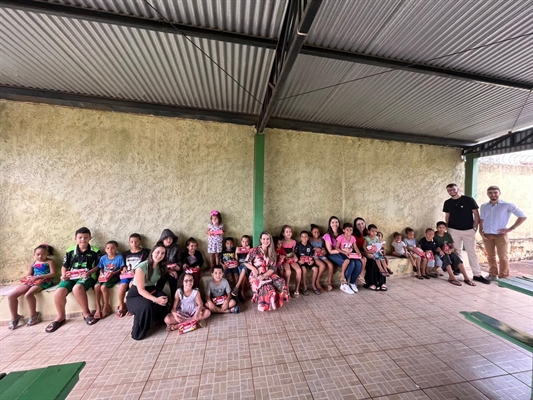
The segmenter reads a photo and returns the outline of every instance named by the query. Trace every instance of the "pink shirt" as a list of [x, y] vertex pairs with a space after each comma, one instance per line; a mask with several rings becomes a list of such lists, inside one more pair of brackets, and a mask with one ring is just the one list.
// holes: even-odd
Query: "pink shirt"
[[352, 249], [356, 241], [354, 236], [351, 236], [349, 240], [344, 237], [346, 236], [342, 235], [338, 237], [337, 238], [337, 242], [340, 243], [340, 247], [343, 249]]
[[331, 245], [332, 249], [335, 249], [336, 247], [337, 240], [334, 238], [328, 233], [327, 233], [323, 236], [323, 240]]

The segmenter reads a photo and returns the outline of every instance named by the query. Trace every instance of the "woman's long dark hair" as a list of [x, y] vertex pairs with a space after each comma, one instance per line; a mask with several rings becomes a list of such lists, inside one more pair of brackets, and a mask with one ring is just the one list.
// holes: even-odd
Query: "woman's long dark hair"
[[[329, 217], [328, 226], [327, 232], [331, 237], [335, 239], [340, 235], [342, 234], [342, 230], [340, 225], [340, 221], [338, 217], [334, 216]], [[331, 226], [331, 222], [334, 218], [335, 219], [339, 222], [338, 234], [335, 234], [332, 229]]]
[[[366, 226], [366, 222], [363, 218], [359, 217], [358, 217], [354, 219], [353, 228], [354, 226], [354, 235], [359, 238], [368, 235], [368, 230]], [[365, 229], [361, 233], [357, 227], [357, 221], [358, 221], [361, 220], [364, 222], [365, 222]]]
[[156, 244], [151, 250], [148, 257], [148, 280], [150, 280], [153, 274], [154, 269], [153, 266], [154, 263], [152, 255], [155, 250], [160, 247], [161, 247], [165, 248], [165, 256], [162, 261], [158, 264], [159, 271], [161, 276], [165, 275], [167, 271], [167, 257], [166, 250], [165, 245], [161, 242], [157, 242]]

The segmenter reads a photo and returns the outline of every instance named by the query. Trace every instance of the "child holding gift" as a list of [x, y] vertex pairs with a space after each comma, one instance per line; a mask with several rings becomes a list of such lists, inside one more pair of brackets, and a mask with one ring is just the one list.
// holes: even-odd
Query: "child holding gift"
[[240, 302], [245, 302], [245, 299], [242, 293], [242, 288], [246, 280], [249, 276], [249, 270], [244, 264], [247, 256], [251, 248], [251, 238], [247, 235], [243, 235], [241, 239], [241, 245], [236, 248], [236, 254], [238, 262], [238, 269], [239, 277], [237, 283], [234, 288], [232, 292], [232, 296], [236, 298]]
[[385, 258], [381, 252], [382, 245], [380, 240], [377, 236], [378, 229], [376, 225], [370, 224], [368, 227], [368, 234], [365, 238], [366, 247], [368, 252], [369, 253], [373, 254], [376, 264], [382, 275], [386, 277], [390, 275], [385, 263]]
[[234, 246], [234, 241], [232, 237], [227, 237], [224, 242], [224, 246], [222, 254], [222, 263], [224, 270], [224, 277], [232, 276], [234, 284], [235, 285], [237, 284], [239, 276], [238, 269], [239, 264], [237, 260], [236, 250]]
[[312, 237], [310, 240], [311, 245], [313, 248], [313, 257], [318, 267], [318, 276], [316, 282], [316, 286], [319, 291], [324, 291], [320, 283], [320, 278], [327, 267], [328, 272], [327, 283], [327, 292], [331, 291], [333, 288], [332, 284], [332, 280], [334, 269], [333, 263], [326, 257], [327, 253], [326, 246], [321, 234], [320, 229], [317, 225], [311, 224], [311, 233]]
[[356, 238], [352, 235], [353, 231], [353, 225], [350, 223], [343, 223], [343, 235], [339, 235], [336, 239], [336, 249], [343, 260], [341, 267], [341, 284], [340, 288], [344, 293], [351, 294], [358, 293], [358, 289], [356, 283], [358, 277], [362, 270], [362, 257], [356, 243]]
[[116, 316], [121, 318], [125, 315], [131, 315], [127, 310], [125, 299], [126, 294], [129, 289], [131, 281], [133, 280], [134, 272], [135, 267], [140, 263], [147, 260], [150, 252], [149, 250], [141, 247], [141, 237], [138, 233], [134, 233], [129, 236], [129, 242], [130, 250], [126, 251], [123, 256], [124, 258], [125, 266], [122, 271], [118, 295], [119, 305], [117, 309]]
[[322, 292], [317, 287], [318, 267], [313, 256], [313, 246], [309, 242], [309, 232], [303, 230], [300, 234], [300, 242], [295, 245], [295, 252], [298, 258], [298, 262], [302, 271], [302, 282], [303, 290], [302, 294], [305, 296], [309, 295], [309, 291], [307, 289], [307, 273], [308, 269], [312, 269], [312, 278], [311, 282], [314, 294], [319, 296]]
[[199, 290], [193, 286], [194, 284], [194, 279], [192, 275], [189, 271], [185, 271], [182, 281], [182, 285], [177, 290], [173, 308], [171, 312], [166, 316], [164, 320], [167, 326], [167, 331], [173, 331], [179, 329], [180, 324], [193, 321], [201, 327], [205, 327], [205, 321], [212, 313], [204, 307]]
[[220, 254], [222, 251], [223, 236], [225, 232], [221, 214], [216, 210], [212, 210], [210, 218], [211, 222], [208, 226], [206, 232], [208, 236], [208, 252], [209, 254], [211, 267], [220, 264]]
[[8, 329], [13, 330], [17, 328], [22, 317], [18, 312], [18, 297], [24, 295], [30, 310], [30, 317], [27, 321], [27, 326], [31, 326], [36, 324], [41, 321], [41, 313], [36, 311], [36, 303], [35, 294], [52, 286], [55, 273], [55, 261], [49, 257], [53, 254], [53, 248], [45, 244], [41, 244], [34, 249], [34, 261], [28, 271], [28, 274], [20, 281], [23, 283], [8, 295], [8, 300], [11, 317]]
[[187, 251], [182, 255], [183, 265], [183, 270], [192, 274], [194, 278], [194, 286], [197, 287], [199, 286], [200, 278], [200, 270], [204, 263], [203, 257], [201, 253], [198, 249], [198, 243], [195, 238], [191, 237], [187, 240], [186, 245]]
[[231, 290], [228, 281], [223, 276], [223, 267], [220, 265], [215, 265], [212, 269], [212, 274], [211, 272], [212, 279], [208, 282], [205, 293], [207, 299], [206, 306], [210, 311], [212, 313], [233, 313], [237, 314], [240, 308], [236, 305], [236, 301], [230, 296]]
[[[97, 319], [104, 318], [112, 313], [109, 296], [109, 291], [114, 285], [120, 281], [119, 275], [125, 264], [123, 256], [117, 253], [118, 247], [118, 243], [112, 240], [107, 242], [105, 248], [106, 255], [102, 256], [99, 261], [98, 266], [100, 270], [100, 274], [97, 282], [94, 287], [96, 308], [94, 316]], [[102, 296], [103, 298], [103, 308], [101, 304]]]
[[295, 290], [292, 297], [299, 298], [299, 289], [301, 281], [301, 269], [298, 263], [298, 259], [294, 251], [296, 245], [296, 241], [292, 237], [292, 228], [288, 225], [284, 225], [282, 228], [280, 233], [281, 243], [286, 255], [283, 262], [284, 278], [288, 288], [290, 284], [291, 271], [291, 267], [293, 269], [296, 275], [295, 284]]

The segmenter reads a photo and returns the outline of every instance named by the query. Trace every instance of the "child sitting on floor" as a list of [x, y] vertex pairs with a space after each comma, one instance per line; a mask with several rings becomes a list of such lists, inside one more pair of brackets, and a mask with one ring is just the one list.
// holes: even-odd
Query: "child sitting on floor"
[[182, 285], [177, 289], [173, 308], [171, 312], [166, 316], [164, 320], [167, 326], [167, 331], [173, 331], [178, 329], [181, 323], [194, 320], [201, 327], [205, 327], [205, 321], [212, 313], [204, 307], [199, 290], [193, 287], [194, 283], [194, 279], [192, 275], [189, 271], [185, 271], [182, 281]]
[[55, 273], [55, 261], [48, 256], [53, 255], [53, 248], [45, 244], [41, 244], [34, 249], [34, 261], [28, 271], [28, 273], [22, 280], [22, 285], [19, 286], [8, 295], [8, 301], [11, 314], [11, 320], [9, 323], [9, 329], [13, 330], [17, 328], [20, 321], [23, 317], [18, 314], [18, 297], [24, 294], [30, 310], [30, 317], [27, 321], [27, 326], [31, 326], [36, 324], [41, 321], [41, 313], [36, 311], [36, 303], [35, 294], [52, 286]]
[[205, 291], [205, 295], [207, 299], [206, 306], [212, 313], [233, 313], [237, 314], [240, 308], [236, 305], [236, 301], [230, 296], [231, 290], [228, 281], [223, 276], [224, 273], [222, 265], [214, 265], [211, 273], [212, 279], [207, 284]]

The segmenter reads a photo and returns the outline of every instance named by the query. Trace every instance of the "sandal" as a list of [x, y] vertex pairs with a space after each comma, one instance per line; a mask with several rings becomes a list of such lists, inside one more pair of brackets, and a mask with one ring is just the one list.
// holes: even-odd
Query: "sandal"
[[420, 275], [418, 275], [414, 276], [418, 279], [423, 280], [424, 278], [424, 277]]
[[[449, 280], [447, 281], [456, 286], [462, 286], [462, 285], [459, 281], [455, 280]], [[466, 284], [466, 281], [465, 282]]]
[[295, 291], [294, 293], [293, 291], [293, 296], [294, 298], [298, 298], [299, 296], [299, 292]]
[[423, 278], [426, 279], [431, 279], [430, 276], [426, 275], [422, 275]]
[[22, 319], [22, 315], [18, 315], [17, 313], [17, 317], [13, 320], [10, 321], [9, 324], [8, 328], [11, 330], [15, 330], [18, 326], [21, 319]]
[[385, 285], [382, 285], [380, 288], [381, 291], [387, 291], [388, 289], [389, 288]]
[[373, 291], [376, 291], [377, 289], [378, 288], [374, 285], [372, 285], [367, 288]]
[[171, 332], [177, 330], [178, 330], [179, 324], [171, 324], [167, 325], [167, 329], [166, 327], [167, 332]]
[[315, 295], [321, 295], [322, 292], [320, 290], [316, 289], [314, 291]]
[[393, 271], [387, 267], [387, 272], [391, 275], [393, 275]]
[[33, 317], [30, 317], [27, 321], [27, 326], [32, 326], [42, 321], [42, 315], [40, 312], [36, 312], [38, 313]]
[[230, 313], [238, 314], [239, 312], [239, 306], [234, 306], [231, 310], [230, 308]]
[[119, 318], [123, 318], [127, 313], [127, 311], [123, 309], [121, 309], [118, 307], [117, 306], [116, 316]]
[[309, 291], [306, 289], [304, 289], [302, 293], [304, 296], [308, 296], [309, 295]]
[[55, 332], [58, 329], [67, 321], [65, 319], [61, 321], [52, 321], [45, 329], [46, 332], [49, 333]]
[[83, 318], [87, 325], [91, 326], [95, 324], [100, 320], [95, 318], [91, 315], [88, 316]]
[[471, 280], [464, 280], [464, 283], [470, 286], [476, 286], [476, 284]]

